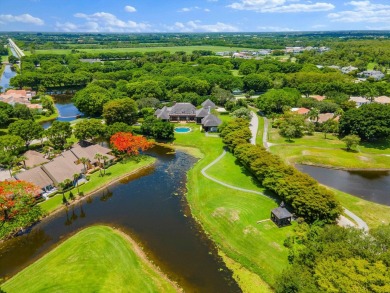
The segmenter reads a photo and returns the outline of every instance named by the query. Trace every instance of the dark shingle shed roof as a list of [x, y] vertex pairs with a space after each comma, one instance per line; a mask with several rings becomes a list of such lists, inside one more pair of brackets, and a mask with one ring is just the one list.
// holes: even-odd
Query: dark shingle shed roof
[[272, 212], [278, 219], [282, 219], [292, 217], [292, 215], [287, 209], [282, 207], [279, 207], [274, 209], [273, 208]]

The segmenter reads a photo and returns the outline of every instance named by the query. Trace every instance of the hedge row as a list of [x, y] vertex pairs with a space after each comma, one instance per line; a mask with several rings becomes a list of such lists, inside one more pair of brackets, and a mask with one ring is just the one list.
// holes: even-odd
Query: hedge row
[[[341, 206], [334, 196], [333, 192], [321, 186], [313, 179], [309, 176], [286, 164], [276, 155], [269, 153], [262, 147], [249, 144], [247, 137], [242, 138], [242, 134], [246, 131], [248, 125], [237, 119], [221, 127], [221, 134], [226, 144], [243, 165], [261, 182], [263, 186], [274, 192], [278, 197], [293, 208], [296, 215], [304, 218], [307, 222], [311, 223], [318, 220], [328, 223], [334, 222], [339, 216], [342, 210]], [[237, 143], [239, 141], [244, 143]]]

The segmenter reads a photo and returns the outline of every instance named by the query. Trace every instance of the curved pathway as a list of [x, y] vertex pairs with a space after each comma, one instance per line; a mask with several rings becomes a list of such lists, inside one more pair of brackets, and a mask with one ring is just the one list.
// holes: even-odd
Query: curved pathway
[[[208, 175], [206, 172], [208, 169], [217, 163], [226, 155], [225, 149], [222, 154], [217, 158], [201, 170], [202, 175], [214, 182], [231, 189], [238, 190], [244, 192], [252, 193], [267, 197], [263, 192], [252, 190], [242, 188], [231, 185], [216, 179]], [[369, 228], [365, 221], [352, 212], [347, 209], [343, 207], [344, 209], [344, 213], [348, 216], [355, 221], [357, 227], [367, 232], [369, 231]], [[250, 125], [250, 129], [252, 133], [251, 143], [256, 145], [256, 139], [258, 128], [258, 117], [256, 113], [252, 111], [252, 117]], [[268, 149], [268, 143], [267, 139], [268, 131], [268, 119], [264, 117], [264, 121], [263, 144], [266, 149]], [[339, 224], [343, 226], [350, 226], [351, 222], [342, 215], [339, 220]]]
[[[349, 210], [344, 207], [343, 206], [344, 212], [348, 217], [349, 217], [355, 221], [356, 225], [353, 226], [355, 226], [366, 231], [369, 231], [369, 228], [366, 222]], [[268, 136], [268, 119], [265, 117], [263, 117], [264, 121], [263, 143], [263, 144], [267, 151], [270, 145], [267, 140]], [[344, 226], [350, 226], [351, 221], [350, 221], [346, 218], [343, 216], [341, 216], [338, 221], [339, 225]]]
[[[242, 188], [231, 185], [216, 179], [208, 175], [206, 172], [208, 169], [217, 163], [226, 155], [226, 151], [224, 150], [222, 154], [217, 158], [201, 170], [202, 175], [209, 179], [210, 180], [228, 188], [244, 192], [252, 193], [267, 197], [269, 197], [262, 192], [253, 190], [251, 190]], [[258, 128], [258, 117], [255, 112], [252, 111], [252, 116], [250, 124], [250, 129], [252, 134], [251, 143], [255, 145], [256, 145], [256, 139]]]

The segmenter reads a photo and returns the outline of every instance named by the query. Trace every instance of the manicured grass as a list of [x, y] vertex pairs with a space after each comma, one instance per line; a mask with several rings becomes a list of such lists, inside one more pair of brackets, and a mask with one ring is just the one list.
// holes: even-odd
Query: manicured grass
[[[167, 51], [171, 53], [182, 51], [187, 53], [191, 53], [196, 50], [209, 50], [214, 52], [225, 51], [231, 51], [252, 50], [249, 48], [230, 47], [218, 46], [185, 46], [163, 47], [152, 47], [130, 48], [114, 48], [92, 49], [85, 49], [81, 46], [73, 48], [83, 52], [93, 53], [112, 52], [148, 52], [163, 51]], [[52, 49], [50, 50], [36, 50], [36, 54], [70, 54], [72, 49]], [[26, 55], [31, 55], [31, 52], [25, 52]]]
[[[175, 135], [176, 139], [174, 144], [197, 147], [203, 152], [204, 156], [188, 173], [188, 179], [187, 183], [188, 191], [187, 197], [192, 213], [224, 254], [239, 265], [231, 267], [235, 274], [242, 275], [253, 273], [258, 275], [269, 284], [274, 284], [276, 276], [288, 265], [287, 250], [283, 245], [284, 239], [292, 232], [292, 228], [288, 227], [280, 229], [270, 221], [266, 221], [259, 224], [255, 223], [260, 220], [269, 219], [271, 210], [278, 205], [273, 200], [262, 196], [230, 189], [205, 178], [200, 171], [222, 153], [223, 145], [220, 138], [207, 137], [198, 130], [198, 126], [192, 126], [194, 130], [190, 133], [185, 135]], [[260, 191], [264, 190], [253, 182], [251, 177], [236, 163], [234, 157], [228, 153], [222, 160], [207, 171], [209, 175], [214, 176], [218, 179], [232, 185]], [[247, 278], [247, 283], [252, 278]]]
[[[146, 156], [142, 156], [140, 161], [138, 162], [134, 160], [128, 160], [117, 163], [106, 170], [106, 175], [101, 178], [99, 171], [96, 172], [90, 175], [90, 180], [83, 185], [79, 186], [79, 190], [86, 195], [100, 188], [105, 186], [127, 174], [145, 166], [152, 164], [156, 159], [152, 157]], [[45, 212], [49, 213], [58, 208], [62, 206], [62, 193], [58, 193], [58, 194], [48, 200], [45, 201], [40, 204], [42, 208]], [[77, 188], [74, 188], [70, 191], [77, 197]], [[65, 196], [70, 202], [69, 195], [70, 192], [66, 192]]]
[[331, 189], [334, 191], [337, 198], [341, 203], [344, 206], [350, 210], [364, 220], [370, 228], [375, 228], [382, 224], [386, 225], [390, 224], [390, 206], [383, 205], [371, 202], [334, 189]]
[[374, 67], [378, 65], [376, 62], [371, 62], [367, 64], [367, 70], [374, 70]]
[[331, 167], [352, 169], [356, 168], [361, 169], [390, 169], [390, 145], [389, 141], [385, 141], [376, 143], [362, 143], [358, 146], [357, 151], [345, 151], [345, 143], [341, 141], [338, 137], [328, 134], [325, 140], [323, 133], [314, 133], [314, 135], [295, 139], [291, 142], [287, 142], [287, 140], [279, 135], [277, 129], [271, 128], [270, 137], [270, 142], [277, 144], [270, 148], [271, 152], [275, 153], [292, 163], [299, 163], [304, 164], [326, 166]]
[[8, 62], [8, 56], [6, 55], [2, 55], [1, 57], [0, 55], [1, 60], [0, 58], [1, 62]]
[[103, 226], [93, 226], [82, 231], [70, 238], [43, 257], [19, 273], [3, 285], [1, 289], [7, 292], [126, 292], [176, 292], [175, 288], [166, 278], [151, 265], [135, 242], [131, 241], [109, 227]]

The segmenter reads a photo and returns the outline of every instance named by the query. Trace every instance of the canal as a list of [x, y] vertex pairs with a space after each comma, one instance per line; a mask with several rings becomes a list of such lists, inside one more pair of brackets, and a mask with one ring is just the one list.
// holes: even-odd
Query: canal
[[350, 171], [331, 169], [313, 166], [303, 165], [296, 165], [296, 168], [303, 172], [308, 174], [319, 182], [323, 184], [361, 198], [370, 201], [390, 206], [390, 171]]
[[12, 65], [7, 65], [6, 64], [5, 69], [1, 77], [0, 78], [0, 85], [2, 88], [3, 93], [10, 85], [10, 79], [15, 76], [16, 76], [17, 73], [13, 69], [11, 66]]
[[144, 170], [121, 181], [73, 206], [50, 217], [33, 227], [30, 233], [10, 240], [0, 244], [0, 277], [10, 277], [52, 249], [62, 241], [85, 227], [96, 224], [103, 224], [118, 228], [127, 233], [140, 242], [151, 259], [173, 280], [183, 287], [186, 292], [240, 292], [239, 288], [233, 279], [231, 273], [218, 256], [214, 245], [204, 234], [191, 216], [184, 196], [185, 192], [186, 173], [196, 161], [193, 157], [179, 151], [173, 154], [172, 149], [156, 146], [149, 153], [157, 158], [157, 164]]

